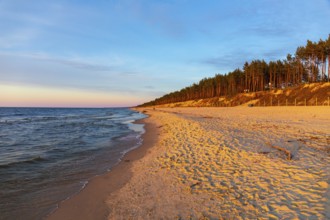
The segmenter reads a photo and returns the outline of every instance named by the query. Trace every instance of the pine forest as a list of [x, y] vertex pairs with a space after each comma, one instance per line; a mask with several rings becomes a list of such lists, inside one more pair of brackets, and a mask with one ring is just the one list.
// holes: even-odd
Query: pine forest
[[217, 74], [213, 77], [205, 78], [194, 84], [180, 90], [165, 95], [150, 102], [143, 104], [142, 106], [158, 105], [191, 100], [217, 97], [224, 96], [233, 96], [239, 93], [260, 91], [276, 89], [278, 88], [282, 89], [306, 83], [325, 82], [329, 82], [330, 64], [330, 33], [327, 40], [320, 39], [317, 43], [307, 40], [306, 46], [301, 46], [296, 49], [295, 55], [288, 54], [284, 60], [271, 61], [267, 63], [263, 60], [254, 60], [250, 62], [245, 62], [244, 66], [226, 74]]

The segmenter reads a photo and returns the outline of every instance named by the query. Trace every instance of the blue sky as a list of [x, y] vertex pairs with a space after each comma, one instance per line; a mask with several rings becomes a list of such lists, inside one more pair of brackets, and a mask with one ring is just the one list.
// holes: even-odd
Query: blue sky
[[[276, 60], [285, 58], [287, 53], [294, 53], [297, 47], [305, 44], [307, 39], [315, 41], [328, 38], [330, 23], [330, 0], [260, 0], [200, 1], [176, 0], [146, 1], [142, 0], [98, 1], [85, 0], [77, 1], [34, 1], [0, 0], [0, 94], [0, 106], [98, 106], [127, 106], [139, 104], [150, 100], [172, 91], [177, 90], [217, 73], [226, 73], [242, 66], [244, 62], [254, 59]], [[44, 97], [35, 98], [36, 94], [44, 94]]]

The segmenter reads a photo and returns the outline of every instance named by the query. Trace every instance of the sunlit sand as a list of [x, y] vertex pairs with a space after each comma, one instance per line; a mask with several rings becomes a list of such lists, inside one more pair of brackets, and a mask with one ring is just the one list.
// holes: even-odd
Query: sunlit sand
[[[188, 108], [140, 109], [151, 115], [149, 122], [156, 123], [160, 130], [160, 138], [156, 145], [151, 148], [145, 157], [132, 165], [133, 177], [123, 188], [109, 195], [107, 203], [110, 212], [109, 219], [219, 219], [259, 219], [297, 219], [310, 218], [325, 219], [330, 218], [329, 200], [330, 196], [329, 182], [330, 178], [330, 112], [329, 107], [263, 107], [256, 108], [236, 107], [234, 108]], [[290, 151], [291, 159], [282, 151], [273, 146]]]

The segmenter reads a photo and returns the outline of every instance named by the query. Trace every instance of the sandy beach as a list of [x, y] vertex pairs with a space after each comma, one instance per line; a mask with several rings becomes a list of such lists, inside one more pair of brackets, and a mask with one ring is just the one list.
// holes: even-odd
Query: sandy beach
[[[162, 124], [160, 139], [147, 155], [132, 166], [133, 177], [124, 187], [110, 195], [107, 202], [109, 209], [109, 219], [263, 219], [298, 219], [309, 218], [326, 219], [330, 217], [329, 203], [330, 159], [329, 155], [330, 131], [330, 111], [327, 107], [306, 108], [302, 107], [262, 108], [254, 108], [239, 107], [235, 108], [179, 108], [146, 110], [153, 118]], [[293, 155], [291, 160], [287, 160], [287, 155], [280, 151], [269, 146], [279, 146], [289, 150]]]
[[235, 107], [233, 108], [159, 108], [140, 109], [151, 116], [145, 120], [147, 133], [142, 147], [129, 153], [113, 171], [92, 181], [83, 191], [73, 198], [62, 203], [60, 207], [49, 219], [245, 219], [330, 219], [330, 114], [329, 107]]

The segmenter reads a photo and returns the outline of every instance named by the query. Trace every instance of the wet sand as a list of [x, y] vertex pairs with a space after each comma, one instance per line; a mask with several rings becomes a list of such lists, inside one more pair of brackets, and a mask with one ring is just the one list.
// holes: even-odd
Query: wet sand
[[146, 132], [142, 135], [143, 141], [142, 145], [138, 148], [131, 151], [126, 154], [120, 163], [109, 172], [103, 175], [98, 176], [92, 179], [83, 190], [69, 199], [60, 203], [59, 208], [45, 219], [51, 220], [74, 220], [78, 219], [83, 220], [96, 220], [107, 219], [109, 211], [106, 201], [111, 193], [121, 188], [129, 181], [132, 176], [132, 170], [131, 172], [132, 163], [142, 158], [147, 153], [149, 148], [154, 145], [157, 141], [158, 136], [157, 132], [158, 132], [157, 126], [151, 119], [148, 118], [137, 121], [136, 123], [144, 123]]

